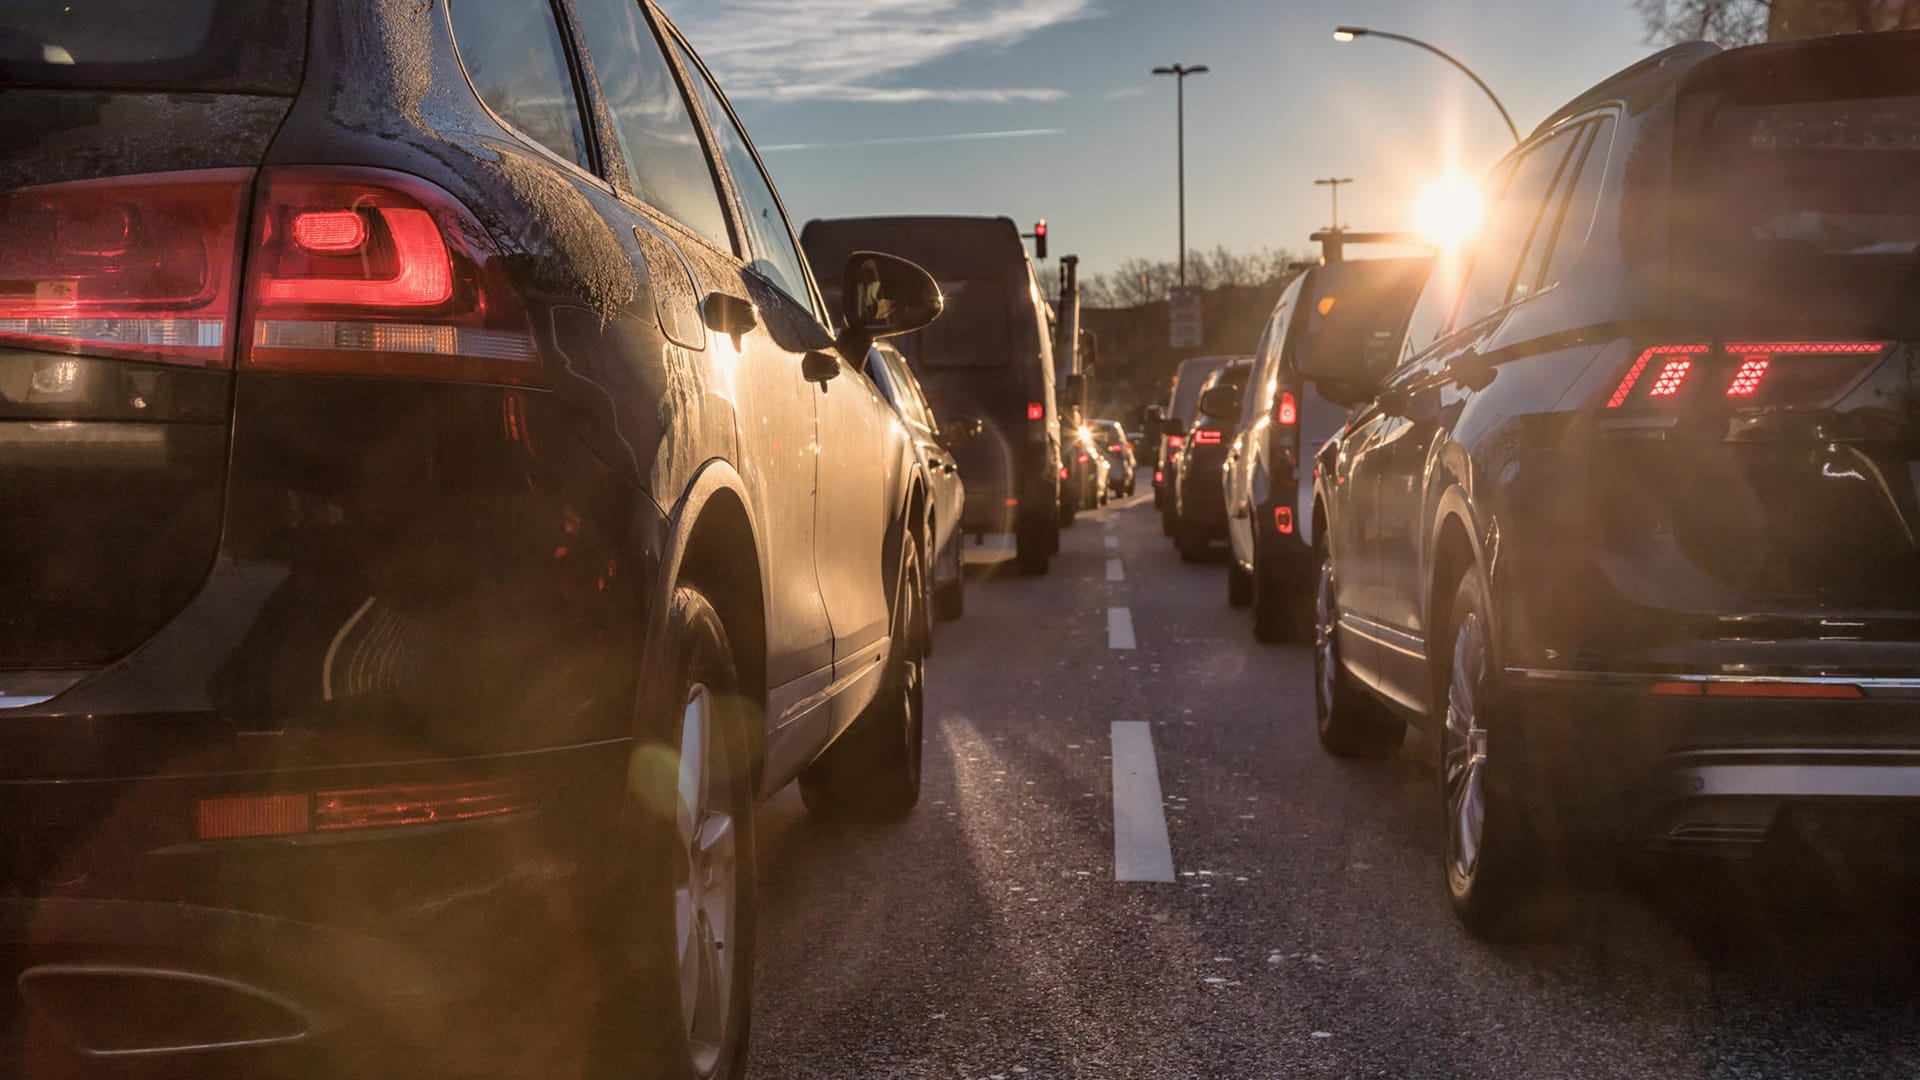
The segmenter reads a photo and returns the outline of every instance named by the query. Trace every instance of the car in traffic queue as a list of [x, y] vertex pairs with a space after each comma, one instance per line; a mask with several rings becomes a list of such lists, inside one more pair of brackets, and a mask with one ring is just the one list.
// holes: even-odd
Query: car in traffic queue
[[1062, 526], [1070, 526], [1080, 510], [1096, 509], [1107, 500], [1107, 485], [1110, 467], [1105, 456], [1095, 444], [1090, 428], [1084, 424], [1063, 424], [1061, 429], [1062, 463], [1060, 471], [1061, 494], [1060, 517]]
[[925, 267], [940, 283], [946, 304], [943, 317], [925, 330], [895, 340], [943, 424], [959, 418], [981, 420], [983, 435], [953, 449], [968, 492], [962, 526], [969, 535], [1013, 534], [1017, 567], [1022, 573], [1043, 574], [1060, 545], [1061, 469], [1067, 452], [1060, 433], [1064, 412], [1056, 400], [1052, 318], [1017, 226], [1006, 217], [901, 216], [813, 220], [802, 231], [802, 244], [817, 268], [841, 265], [852, 252], [864, 249], [891, 252]]
[[1108, 489], [1114, 497], [1124, 497], [1133, 494], [1137, 466], [1132, 442], [1116, 420], [1094, 419], [1089, 424], [1095, 446], [1105, 454], [1110, 467]]
[[809, 809], [834, 819], [897, 820], [919, 799], [928, 516], [940, 496], [921, 481], [913, 443], [863, 369], [873, 340], [920, 329], [940, 313], [940, 290], [911, 262], [864, 251], [847, 257], [843, 313], [830, 317], [748, 136], [691, 48], [652, 2], [501, 0], [369, 5], [317, 0], [179, 0], [70, 17], [72, 5], [30, 2], [0, 10], [0, 513], [0, 823], [7, 1075], [553, 1075], [586, 1070], [735, 1079], [744, 1068], [755, 938], [754, 806], [797, 777]]
[[1312, 625], [1310, 610], [1315, 575], [1312, 458], [1315, 450], [1345, 426], [1348, 408], [1323, 396], [1300, 372], [1300, 357], [1306, 352], [1345, 351], [1358, 355], [1381, 374], [1392, 361], [1391, 351], [1433, 260], [1429, 257], [1341, 260], [1307, 268], [1283, 291], [1262, 331], [1223, 476], [1229, 547], [1227, 590], [1230, 605], [1251, 607], [1256, 639], [1270, 642], [1305, 633]]
[[914, 440], [922, 484], [928, 495], [928, 518], [921, 546], [928, 555], [927, 585], [930, 591], [929, 610], [935, 618], [951, 620], [964, 615], [964, 534], [960, 527], [965, 498], [965, 484], [952, 448], [979, 436], [981, 426], [976, 419], [959, 419], [943, 427], [936, 418], [908, 364], [892, 345], [881, 340], [873, 345], [868, 372]]
[[1746, 856], [1788, 836], [1832, 856], [1909, 839], [1920, 790], [1920, 548], [1914, 543], [1920, 464], [1920, 310], [1911, 302], [1920, 226], [1910, 171], [1920, 157], [1920, 33], [1855, 33], [1729, 49], [1688, 43], [1621, 71], [1556, 111], [1487, 176], [1488, 216], [1476, 242], [1439, 261], [1411, 314], [1394, 369], [1381, 377], [1333, 357], [1309, 358], [1304, 374], [1357, 411], [1317, 458], [1315, 519], [1325, 523], [1316, 605], [1316, 710], [1321, 741], [1336, 755], [1384, 752], [1413, 724], [1439, 743], [1443, 881], [1455, 913], [1474, 932], [1499, 935], [1558, 872], [1621, 849]]
[[1169, 494], [1180, 454], [1184, 446], [1187, 428], [1195, 419], [1197, 402], [1202, 386], [1212, 374], [1228, 364], [1246, 358], [1235, 356], [1206, 356], [1188, 358], [1180, 363], [1171, 381], [1168, 402], [1163, 406], [1151, 406], [1158, 413], [1152, 425], [1157, 429], [1154, 474], [1154, 506], [1161, 512], [1163, 534], [1173, 536], [1172, 501]]
[[1173, 540], [1183, 562], [1198, 562], [1204, 560], [1212, 544], [1226, 539], [1227, 512], [1224, 497], [1223, 474], [1241, 410], [1241, 402], [1252, 367], [1251, 358], [1231, 362], [1208, 375], [1196, 397], [1195, 419], [1188, 428], [1168, 486]]

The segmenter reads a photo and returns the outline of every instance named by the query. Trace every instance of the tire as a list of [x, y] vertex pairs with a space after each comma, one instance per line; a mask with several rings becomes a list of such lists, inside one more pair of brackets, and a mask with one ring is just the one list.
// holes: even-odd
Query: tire
[[1047, 573], [1050, 559], [1053, 552], [1051, 537], [1057, 535], [1057, 524], [1037, 515], [1023, 519], [1016, 528], [1016, 564], [1019, 572], [1024, 575], [1043, 575]]
[[1303, 636], [1303, 629], [1312, 624], [1311, 615], [1303, 611], [1303, 596], [1284, 582], [1278, 568], [1279, 559], [1271, 549], [1273, 540], [1263, 541], [1256, 523], [1253, 550], [1252, 590], [1251, 601], [1255, 639], [1264, 643], [1284, 642]]
[[1496, 644], [1489, 619], [1491, 606], [1479, 572], [1470, 569], [1460, 582], [1445, 615], [1444, 653], [1435, 658], [1436, 668], [1446, 676], [1436, 689], [1433, 707], [1443, 719], [1438, 790], [1442, 814], [1442, 862], [1450, 903], [1457, 918], [1475, 936], [1498, 941], [1512, 935], [1538, 889], [1541, 864], [1548, 852], [1528, 831], [1524, 818], [1503, 794], [1497, 759], [1488, 755], [1489, 733], [1501, 720]]
[[1058, 525], [1063, 528], [1070, 527], [1073, 523], [1080, 509], [1077, 496], [1068, 496], [1061, 499], [1058, 517]]
[[1240, 568], [1236, 559], [1230, 553], [1227, 571], [1227, 589], [1229, 605], [1233, 607], [1246, 607], [1253, 601], [1254, 587], [1253, 574]]
[[827, 820], [847, 822], [894, 822], [904, 819], [917, 804], [920, 795], [924, 719], [925, 619], [919, 605], [925, 594], [917, 543], [905, 551], [893, 614], [892, 641], [879, 694], [850, 727], [799, 777], [801, 797], [810, 813]]
[[609, 900], [608, 958], [628, 958], [601, 1003], [600, 1030], [603, 1055], [620, 1064], [608, 1072], [705, 1080], [736, 1080], [744, 1074], [750, 1021], [755, 918], [754, 793], [746, 733], [760, 709], [744, 696], [726, 630], [711, 603], [696, 588], [680, 587], [670, 599], [665, 639], [675, 651], [657, 696], [643, 705], [641, 723], [668, 717], [661, 729], [639, 731], [621, 832], [636, 855]]
[[1044, 523], [1049, 555], [1058, 555], [1061, 549], [1061, 538], [1062, 530], [1061, 523], [1057, 519]]
[[1405, 735], [1404, 723], [1357, 683], [1345, 667], [1340, 654], [1337, 627], [1337, 582], [1331, 556], [1322, 550], [1316, 591], [1315, 616], [1314, 685], [1317, 732], [1323, 748], [1338, 758], [1384, 757], [1397, 749]]
[[961, 618], [965, 610], [964, 535], [956, 533], [952, 541], [952, 577], [949, 584], [935, 588], [931, 602], [932, 615], [938, 620], [949, 621]]
[[1208, 543], [1197, 527], [1181, 517], [1176, 519], [1174, 536], [1176, 548], [1182, 561], [1191, 564], [1205, 561], [1208, 551]]
[[1161, 504], [1161, 526], [1163, 535], [1170, 538], [1176, 536], [1177, 516], [1170, 493]]

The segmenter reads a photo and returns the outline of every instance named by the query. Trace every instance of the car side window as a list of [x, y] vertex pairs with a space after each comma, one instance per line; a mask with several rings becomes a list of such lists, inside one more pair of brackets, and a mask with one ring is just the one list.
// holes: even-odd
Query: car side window
[[659, 42], [635, 0], [574, 0], [573, 7], [601, 95], [612, 115], [633, 195], [727, 250], [733, 250], [720, 192], [690, 109]]
[[1464, 327], [1507, 304], [1524, 250], [1567, 158], [1574, 132], [1563, 131], [1527, 151], [1519, 160], [1504, 193], [1483, 230], [1453, 326]]
[[1610, 158], [1616, 123], [1611, 116], [1600, 121], [1588, 146], [1559, 227], [1549, 243], [1542, 287], [1560, 280], [1574, 259], [1584, 247], [1593, 227], [1600, 203], [1601, 191]]
[[731, 175], [745, 215], [752, 267], [804, 307], [815, 312], [823, 327], [830, 324], [814, 301], [803, 258], [783, 210], [745, 135], [716, 86], [683, 43], [675, 40], [682, 63], [691, 75], [722, 156]]
[[928, 407], [902, 358], [896, 351], [883, 350], [889, 382], [897, 389], [899, 400], [909, 420], [931, 434], [936, 428]]
[[583, 168], [591, 168], [580, 107], [553, 8], [549, 0], [455, 0], [449, 11], [458, 53], [475, 92], [493, 112], [524, 135]]
[[1534, 294], [1550, 284], [1543, 277], [1546, 262], [1567, 207], [1568, 195], [1577, 178], [1591, 138], [1592, 125], [1588, 125], [1576, 135], [1566, 166], [1562, 168], [1534, 229], [1512, 288], [1511, 299], [1518, 300]]

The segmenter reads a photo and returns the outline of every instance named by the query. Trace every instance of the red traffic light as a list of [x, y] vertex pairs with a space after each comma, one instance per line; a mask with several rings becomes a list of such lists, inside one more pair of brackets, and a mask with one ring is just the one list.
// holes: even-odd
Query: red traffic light
[[1047, 233], [1047, 222], [1043, 219], [1036, 223], [1035, 232], [1035, 237], [1044, 237]]

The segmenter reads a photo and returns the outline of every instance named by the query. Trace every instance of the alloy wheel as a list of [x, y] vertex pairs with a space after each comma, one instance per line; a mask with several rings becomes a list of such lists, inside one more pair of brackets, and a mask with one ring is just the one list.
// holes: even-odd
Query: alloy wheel
[[712, 1076], [723, 1057], [733, 1003], [736, 922], [739, 902], [731, 772], [717, 718], [713, 691], [697, 683], [689, 691], [683, 714], [677, 793], [678, 855], [675, 870], [676, 941], [682, 1014], [694, 1068], [700, 1077]]
[[1478, 869], [1484, 836], [1486, 811], [1485, 780], [1487, 744], [1482, 687], [1486, 673], [1487, 653], [1483, 628], [1476, 612], [1467, 612], [1454, 639], [1442, 739], [1442, 773], [1446, 830], [1446, 860], [1450, 883], [1456, 896], [1464, 894], [1471, 886]]

